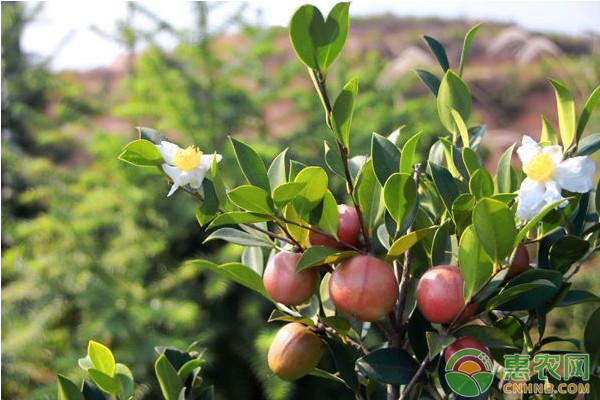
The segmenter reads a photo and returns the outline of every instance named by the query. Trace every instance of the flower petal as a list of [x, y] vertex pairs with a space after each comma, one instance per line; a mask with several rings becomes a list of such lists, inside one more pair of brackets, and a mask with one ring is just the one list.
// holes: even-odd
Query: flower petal
[[527, 164], [539, 153], [543, 150], [530, 136], [524, 135], [522, 141], [522, 145], [517, 149], [517, 153], [522, 163], [524, 168], [526, 168]]
[[[553, 180], [548, 180], [545, 184], [545, 189], [544, 198], [546, 205], [548, 205], [554, 202], [559, 200], [564, 199], [561, 193], [561, 188], [557, 182]], [[560, 203], [559, 207], [565, 207], [569, 202], [565, 200], [564, 202]]]
[[174, 155], [180, 148], [179, 146], [173, 143], [165, 141], [162, 141], [159, 145], [155, 145], [163, 157], [164, 161], [170, 165], [174, 165]]
[[186, 173], [175, 167], [170, 166], [163, 163], [162, 167], [163, 171], [173, 180], [173, 184], [167, 196], [168, 197], [172, 195], [180, 186], [183, 186], [188, 183], [189, 179], [189, 174]]
[[554, 165], [557, 166], [562, 160], [563, 159], [562, 148], [561, 146], [553, 145], [549, 146], [547, 146], [542, 149], [542, 152], [551, 156]]
[[554, 178], [562, 188], [572, 192], [583, 193], [590, 191], [594, 187], [593, 176], [596, 170], [596, 165], [588, 156], [580, 156], [567, 159], [555, 167], [555, 174]]
[[192, 188], [197, 189], [201, 188], [202, 184], [203, 181], [206, 175], [206, 173], [208, 169], [203, 167], [202, 165], [190, 172], [189, 173], [189, 183]]
[[207, 155], [202, 155], [200, 165], [206, 169], [210, 169], [212, 165], [213, 161], [213, 158], [216, 156], [217, 163], [221, 161], [222, 157], [220, 154], [212, 155], [214, 154], [205, 154]]
[[517, 190], [518, 198], [518, 205], [516, 213], [516, 218], [524, 220], [528, 220], [534, 217], [545, 205], [544, 197], [545, 191], [545, 186], [528, 178], [526, 178], [522, 183], [519, 190]]

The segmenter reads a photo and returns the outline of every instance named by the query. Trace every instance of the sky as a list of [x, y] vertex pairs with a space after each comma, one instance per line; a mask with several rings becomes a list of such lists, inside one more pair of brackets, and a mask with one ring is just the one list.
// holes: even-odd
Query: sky
[[[124, 18], [126, 14], [126, 3], [121, 1], [86, 0], [82, 1], [63, 1], [47, 2], [37, 20], [25, 31], [22, 44], [25, 50], [45, 58], [55, 54], [50, 63], [52, 70], [73, 69], [87, 69], [111, 65], [116, 57], [123, 52], [123, 48], [92, 31], [89, 27], [96, 26], [107, 32], [114, 32], [117, 20]], [[446, 18], [466, 18], [475, 22], [490, 20], [514, 23], [529, 30], [564, 33], [571, 35], [583, 35], [590, 32], [600, 33], [600, 1], [481, 1], [375, 0], [355, 0], [350, 7], [350, 16], [367, 16], [389, 13], [401, 16], [434, 16]], [[308, 1], [286, 0], [268, 1], [267, 0], [250, 1], [249, 20], [256, 20], [256, 10], [261, 8], [262, 12], [259, 22], [263, 25], [287, 25], [295, 9]], [[140, 3], [178, 28], [190, 27], [194, 20], [187, 1], [163, 1], [151, 0]], [[215, 25], [219, 25], [240, 3], [236, 2], [224, 2], [214, 13]], [[314, 0], [310, 3], [317, 5], [325, 14], [337, 1], [320, 1]], [[140, 27], [148, 26], [141, 17], [137, 22]], [[160, 41], [167, 46], [174, 45], [164, 38]]]

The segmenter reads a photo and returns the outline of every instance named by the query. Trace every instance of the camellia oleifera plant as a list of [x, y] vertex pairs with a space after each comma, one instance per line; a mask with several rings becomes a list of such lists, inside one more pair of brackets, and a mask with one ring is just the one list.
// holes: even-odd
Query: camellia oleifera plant
[[[305, 64], [324, 109], [324, 121], [331, 134], [324, 139], [324, 168], [288, 159], [286, 149], [267, 165], [252, 147], [232, 136], [231, 145], [246, 182], [236, 187], [225, 187], [220, 154], [212, 151], [204, 153], [194, 145], [179, 147], [158, 131], [140, 127], [140, 138], [127, 145], [119, 158], [134, 165], [152, 167], [165, 174], [170, 185], [168, 196], [181, 189], [200, 201], [196, 217], [203, 228], [212, 231], [207, 240], [219, 239], [245, 246], [241, 262], [218, 265], [202, 259], [190, 262], [228, 278], [274, 302], [270, 320], [282, 325], [266, 355], [273, 374], [290, 381], [309, 374], [342, 384], [359, 399], [449, 398], [457, 395], [502, 398], [504, 356], [518, 353], [531, 359], [550, 343], [573, 342], [580, 354], [590, 354], [592, 392], [600, 390], [596, 373], [600, 360], [600, 347], [595, 336], [600, 330], [600, 310], [590, 315], [582, 342], [545, 335], [546, 317], [553, 309], [598, 300], [595, 294], [573, 288], [570, 280], [599, 247], [599, 200], [594, 195], [595, 163], [588, 157], [600, 148], [600, 134], [583, 135], [592, 110], [600, 98], [600, 87], [595, 89], [578, 115], [571, 92], [561, 83], [550, 80], [557, 96], [558, 134], [544, 118], [539, 143], [527, 136], [503, 152], [494, 175], [487, 171], [478, 150], [486, 127], [469, 124], [473, 98], [462, 76], [471, 43], [479, 25], [467, 32], [459, 62], [452, 68], [443, 46], [431, 36], [424, 37], [441, 67], [442, 75], [418, 69], [419, 77], [435, 97], [440, 120], [446, 129], [429, 151], [427, 159], [417, 162], [418, 132], [398, 146], [398, 132], [387, 137], [373, 132], [370, 156], [352, 154], [351, 131], [354, 105], [358, 94], [358, 78], [351, 79], [333, 100], [327, 88], [327, 71], [342, 50], [349, 30], [348, 3], [339, 3], [325, 19], [316, 7], [304, 5], [292, 16], [289, 30], [291, 42], [300, 61]], [[194, 399], [174, 365], [159, 377], [166, 399]], [[486, 373], [477, 378], [473, 370], [448, 370], [447, 364], [456, 362], [460, 350], [478, 349]], [[331, 180], [343, 180], [347, 194], [337, 199], [331, 192]], [[451, 372], [470, 375], [449, 387]], [[320, 363], [325, 353], [333, 363]], [[520, 162], [513, 163], [515, 148]]]

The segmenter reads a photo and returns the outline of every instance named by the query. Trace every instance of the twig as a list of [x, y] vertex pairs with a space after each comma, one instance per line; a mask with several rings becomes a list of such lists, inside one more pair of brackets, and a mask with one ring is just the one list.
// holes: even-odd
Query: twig
[[284, 224], [280, 223], [279, 221], [275, 221], [276, 224], [284, 233], [293, 243], [300, 251], [304, 251], [304, 247], [294, 238]]
[[323, 332], [327, 332], [335, 336], [337, 336], [354, 348], [364, 354], [368, 354], [369, 352], [362, 344], [347, 336], [343, 336], [336, 330], [326, 325], [319, 321], [315, 326], [319, 331]]
[[596, 251], [600, 250], [600, 245], [596, 245], [576, 266], [564, 279], [565, 282], [569, 281], [575, 274], [579, 272], [580, 269], [583, 265]]
[[358, 252], [363, 253], [363, 251], [347, 242], [343, 241], [328, 233], [322, 230], [309, 225], [305, 225], [295, 221], [288, 219], [284, 217], [278, 216], [277, 218], [281, 221], [288, 224], [294, 225], [307, 230], [316, 233], [340, 244], [350, 249]]
[[415, 385], [420, 379], [422, 375], [427, 367], [430, 361], [428, 356], [426, 356], [419, 368], [407, 386], [406, 386], [398, 400], [403, 400], [407, 399], [410, 394], [411, 391]]

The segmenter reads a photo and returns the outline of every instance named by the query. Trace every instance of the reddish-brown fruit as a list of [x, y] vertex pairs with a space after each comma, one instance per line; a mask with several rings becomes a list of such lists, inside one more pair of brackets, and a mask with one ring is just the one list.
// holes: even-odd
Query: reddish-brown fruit
[[263, 276], [263, 283], [266, 291], [270, 298], [277, 302], [290, 306], [298, 305], [306, 302], [315, 291], [318, 284], [318, 273], [316, 269], [306, 269], [296, 274], [295, 270], [299, 259], [301, 255], [298, 253], [284, 252], [280, 252], [273, 257], [268, 263]]
[[459, 267], [447, 265], [440, 265], [430, 269], [420, 278], [417, 288], [417, 303], [420, 310], [423, 315], [428, 321], [436, 323], [451, 323], [464, 305], [463, 286], [464, 282]]
[[512, 259], [511, 264], [507, 272], [506, 278], [509, 279], [513, 277], [522, 273], [530, 268], [530, 260], [528, 251], [526, 246], [521, 242], [517, 247], [515, 251]]
[[[340, 241], [347, 243], [355, 247], [358, 247], [358, 237], [360, 230], [360, 223], [356, 208], [346, 205], [338, 205], [339, 223], [337, 231], [337, 235]], [[320, 234], [311, 231], [309, 234], [309, 242], [314, 246], [319, 245], [344, 250], [346, 247], [340, 243]]]
[[321, 358], [323, 351], [323, 344], [320, 338], [303, 325], [294, 322], [284, 326], [278, 331], [271, 344], [268, 354], [268, 365], [274, 374], [285, 380], [292, 381], [301, 378], [317, 366]]
[[488, 348], [483, 345], [482, 343], [475, 339], [470, 337], [461, 337], [453, 343], [447, 347], [444, 353], [444, 358], [446, 362], [458, 351], [467, 348], [473, 348], [481, 351], [485, 353], [488, 357], [492, 358], [491, 354]]
[[396, 303], [398, 295], [398, 284], [395, 276], [388, 264], [374, 257], [361, 255], [343, 262], [334, 270], [329, 282], [329, 291], [330, 297], [338, 311], [360, 321], [377, 321], [389, 313]]

